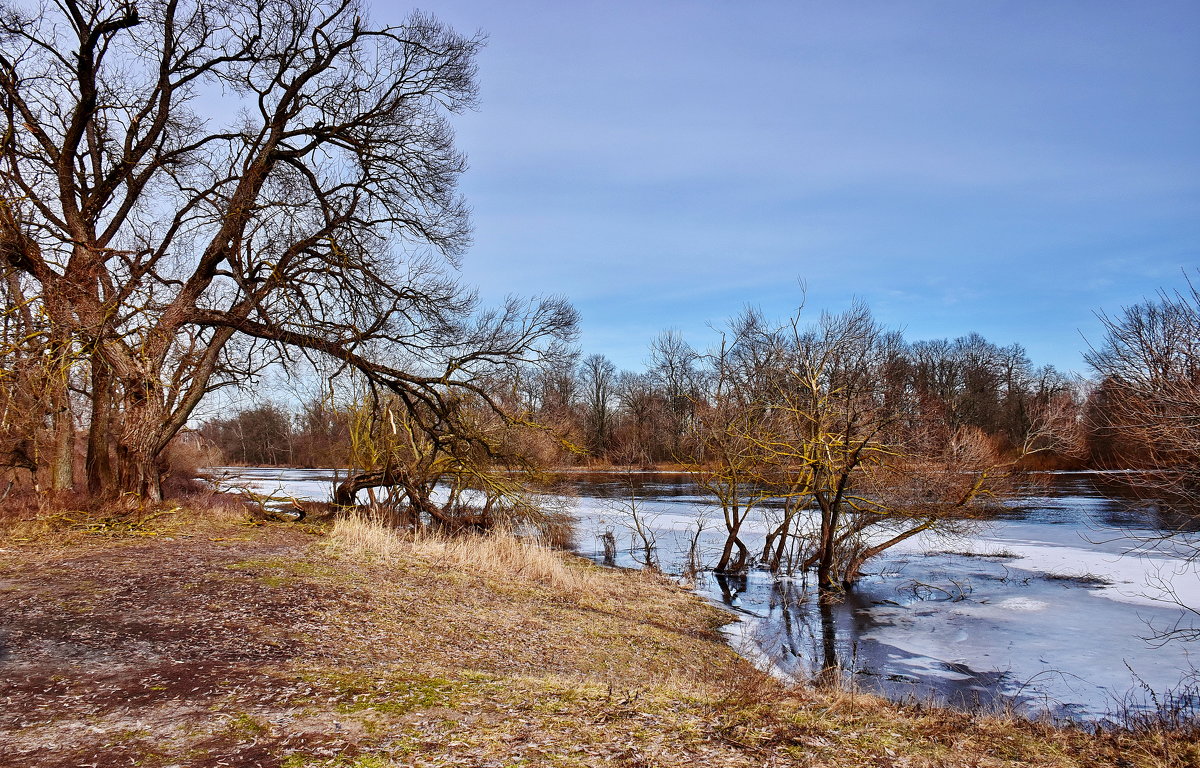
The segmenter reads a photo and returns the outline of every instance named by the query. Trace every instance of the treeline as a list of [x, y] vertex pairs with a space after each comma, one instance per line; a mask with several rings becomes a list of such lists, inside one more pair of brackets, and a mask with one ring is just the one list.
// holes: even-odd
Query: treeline
[[[503, 383], [504, 395], [522, 414], [563, 439], [555, 463], [630, 466], [660, 466], [694, 461], [698, 412], [713, 405], [720, 389], [732, 378], [749, 378], [766, 363], [748, 351], [756, 334], [760, 341], [768, 332], [767, 320], [754, 311], [734, 320], [726, 334], [726, 346], [697, 351], [676, 331], [666, 331], [651, 342], [645, 371], [623, 371], [601, 354], [572, 354], [545, 368], [524, 370]], [[1111, 428], [1089, 433], [1083, 414], [1096, 410], [1096, 396], [1089, 397], [1084, 384], [1047, 366], [1035, 365], [1020, 345], [999, 346], [974, 333], [952, 340], [905, 342], [897, 333], [887, 334], [886, 359], [872, 372], [883, 388], [880, 397], [905, 411], [907, 424], [936, 442], [969, 427], [985, 435], [1002, 454], [1019, 451], [1034, 418], [1052, 402], [1076, 414], [1081, 433], [1038, 459], [1043, 464], [1083, 466], [1093, 458], [1112, 463]], [[264, 402], [204, 423], [199, 432], [229, 463], [253, 465], [344, 466], [351, 451], [350, 406], [325, 397], [291, 409], [280, 403]], [[1079, 452], [1076, 446], [1091, 446], [1094, 455]]]
[[229, 417], [208, 420], [199, 428], [199, 433], [209, 445], [218, 449], [221, 462], [243, 465], [326, 467], [345, 465], [350, 454], [349, 412], [345, 407], [339, 408], [322, 399], [304, 404], [298, 411], [290, 410], [281, 404], [268, 402], [256, 404], [239, 410]]

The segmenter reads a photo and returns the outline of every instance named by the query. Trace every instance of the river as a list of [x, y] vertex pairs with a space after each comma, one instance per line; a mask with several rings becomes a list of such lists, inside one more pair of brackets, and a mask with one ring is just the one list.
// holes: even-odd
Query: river
[[[1200, 710], [1193, 656], [1200, 652], [1200, 642], [1164, 641], [1163, 633], [1197, 618], [1174, 602], [1200, 608], [1200, 575], [1185, 543], [1200, 544], [1194, 533], [1164, 540], [1160, 534], [1174, 521], [1163, 521], [1155, 509], [1120, 497], [1118, 482], [1104, 473], [1050, 473], [1035, 476], [997, 518], [956, 536], [924, 535], [910, 540], [870, 562], [864, 579], [837, 606], [819, 607], [811, 581], [753, 571], [741, 577], [721, 577], [703, 571], [694, 578], [695, 591], [732, 612], [727, 634], [736, 649], [780, 677], [803, 680], [834, 672], [851, 684], [898, 699], [908, 698], [965, 708], [1011, 708], [1027, 715], [1086, 720], [1120, 717], [1166, 705]], [[636, 568], [644, 557], [632, 520], [631, 505], [653, 539], [660, 567], [670, 574], [682, 574], [698, 520], [709, 521], [699, 537], [699, 555], [708, 563], [722, 540], [719, 512], [687, 475], [576, 473], [571, 478], [579, 554], [602, 561], [604, 532], [611, 530], [618, 542], [617, 565]], [[226, 481], [263, 492], [327, 501], [332, 471], [225, 468]], [[766, 523], [753, 519], [747, 540], [753, 552]]]

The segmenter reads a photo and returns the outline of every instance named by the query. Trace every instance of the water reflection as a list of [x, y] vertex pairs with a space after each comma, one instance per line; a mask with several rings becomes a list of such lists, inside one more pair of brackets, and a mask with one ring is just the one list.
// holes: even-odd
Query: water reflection
[[817, 683], [827, 685], [836, 684], [840, 679], [841, 666], [839, 662], [837, 649], [838, 637], [835, 621], [833, 604], [827, 600], [818, 600], [818, 610], [820, 615], [822, 644], [822, 653], [820, 659], [820, 671], [815, 677]]
[[720, 588], [721, 600], [729, 606], [735, 606], [739, 594], [747, 591], [748, 573], [742, 573], [712, 572], [712, 576]]

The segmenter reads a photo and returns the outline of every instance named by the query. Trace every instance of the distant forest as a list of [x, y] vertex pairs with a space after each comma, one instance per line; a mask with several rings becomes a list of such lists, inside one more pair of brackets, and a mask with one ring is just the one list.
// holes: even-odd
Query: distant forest
[[[1105, 375], [1105, 362], [1097, 352], [1089, 356], [1098, 378], [1084, 379], [1032, 361], [1020, 344], [996, 345], [975, 332], [958, 338], [908, 342], [898, 334], [873, 327], [872, 347], [857, 363], [872, 381], [872, 396], [896, 415], [894, 427], [939, 445], [967, 429], [983, 437], [998, 455], [1019, 460], [1021, 468], [1100, 469], [1149, 467], [1161, 460], [1154, 438], [1122, 406], [1129, 389], [1118, 375]], [[729, 394], [732, 382], [768, 377], [783, 361], [771, 358], [772, 330], [761, 313], [748, 312], [731, 322], [723, 335], [724, 347], [696, 350], [676, 331], [665, 331], [651, 342], [645, 371], [619, 370], [605, 355], [569, 352], [550, 365], [517, 369], [509, 379], [492, 383], [527, 422], [545, 429], [533, 440], [541, 461], [561, 466], [659, 467], [708, 461], [704, 434], [711, 426], [706, 419]], [[248, 405], [225, 417], [207, 420], [196, 432], [212, 463], [336, 468], [353, 463], [355, 420], [361, 418], [359, 401], [327, 394], [294, 405], [268, 400]], [[1035, 431], [1040, 444], [1027, 443]], [[1154, 305], [1149, 303], [1137, 311], [1149, 312]], [[195, 435], [183, 439], [194, 446]]]

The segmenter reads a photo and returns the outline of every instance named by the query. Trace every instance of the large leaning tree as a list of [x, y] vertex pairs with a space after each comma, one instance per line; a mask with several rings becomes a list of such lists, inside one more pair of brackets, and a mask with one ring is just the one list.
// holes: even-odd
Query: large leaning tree
[[484, 313], [452, 275], [469, 238], [467, 212], [454, 187], [465, 160], [454, 148], [447, 115], [472, 106], [476, 94], [475, 57], [482, 40], [460, 36], [428, 16], [414, 15], [398, 26], [375, 26], [356, 0], [59, 0], [43, 6], [0, 5], [0, 255], [6, 274], [6, 315], [24, 324], [4, 358], [29, 359], [32, 344], [60, 364], [29, 367], [54, 447], [45, 461], [59, 490], [77, 485], [69, 466], [75, 423], [87, 427], [86, 485], [93, 493], [160, 498], [160, 456], [206, 393], [241, 382], [276, 359], [325, 358], [359, 374], [416, 414], [442, 414], [457, 390], [490, 402], [479, 377], [537, 358], [574, 331], [575, 313], [563, 300], [517, 301]]

